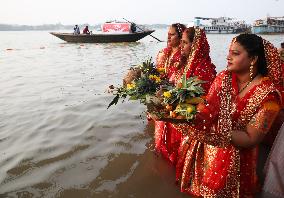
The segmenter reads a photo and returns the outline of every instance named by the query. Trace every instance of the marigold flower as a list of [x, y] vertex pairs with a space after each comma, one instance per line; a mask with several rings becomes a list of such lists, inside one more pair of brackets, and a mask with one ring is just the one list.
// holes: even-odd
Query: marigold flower
[[136, 87], [135, 83], [130, 83], [132, 84], [127, 84], [127, 89], [132, 89]]
[[171, 93], [168, 91], [163, 93], [164, 97], [169, 98], [171, 97]]
[[131, 84], [127, 84], [127, 89], [131, 89], [132, 85], [131, 87]]
[[156, 77], [156, 75], [149, 75], [149, 79], [150, 79], [154, 80]]
[[156, 75], [149, 75], [149, 79], [152, 80], [153, 80], [157, 83], [160, 83], [161, 81], [160, 77], [159, 77]]
[[156, 83], [160, 83], [161, 81], [160, 77], [158, 77], [155, 79]]

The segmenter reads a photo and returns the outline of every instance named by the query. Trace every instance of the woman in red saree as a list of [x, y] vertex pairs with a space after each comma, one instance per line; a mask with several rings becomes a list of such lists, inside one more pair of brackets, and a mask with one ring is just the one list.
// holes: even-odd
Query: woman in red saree
[[181, 60], [181, 51], [180, 44], [182, 36], [183, 31], [187, 28], [186, 27], [185, 25], [179, 23], [175, 23], [170, 26], [168, 31], [167, 46], [167, 47], [163, 49], [158, 53], [156, 62], [157, 68], [164, 68], [167, 76], [170, 81], [172, 80], [174, 74], [182, 69], [180, 64]]
[[[189, 124], [180, 124], [177, 126], [185, 135], [180, 146], [179, 155], [176, 170], [177, 179], [181, 185], [181, 191], [197, 196], [212, 197], [253, 197], [260, 187], [258, 181], [256, 170], [259, 143], [264, 139], [280, 109], [281, 101], [281, 95], [276, 87], [283, 82], [280, 60], [277, 50], [272, 44], [258, 36], [253, 34], [241, 34], [234, 39], [230, 47], [229, 53], [227, 58], [228, 62], [228, 68], [217, 76], [210, 89], [206, 99], [207, 103], [199, 106], [200, 113], [196, 115], [195, 123]], [[214, 145], [212, 153], [210, 150]]]
[[[215, 65], [211, 63], [211, 60], [209, 54], [209, 46], [204, 30], [197, 28], [190, 27], [186, 29], [183, 33], [181, 41], [181, 53], [182, 55], [180, 63], [182, 70], [176, 71], [172, 70], [170, 80], [173, 82], [177, 83], [180, 79], [183, 73], [186, 73], [187, 77], [196, 76], [200, 79], [207, 82], [202, 85], [206, 94], [216, 75]], [[155, 145], [156, 151], [160, 152], [160, 153], [175, 166], [177, 158], [178, 153], [178, 149], [181, 141], [181, 134], [173, 124], [161, 121], [155, 121]]]
[[[174, 77], [180, 74], [183, 70], [181, 63], [182, 61], [181, 53], [181, 49], [180, 45], [183, 32], [186, 28], [183, 24], [177, 23], [176, 24], [172, 24], [169, 28], [168, 32], [167, 47], [162, 50], [158, 53], [156, 63], [158, 68], [164, 68], [168, 79], [173, 83], [176, 83], [176, 78]], [[175, 145], [175, 137], [170, 135], [170, 133], [166, 133], [167, 129], [170, 127], [170, 123], [168, 123], [161, 121], [155, 121], [155, 131], [154, 135], [155, 143], [155, 150], [172, 163], [175, 163], [176, 155], [171, 156], [173, 150], [177, 150], [179, 145]]]
[[[186, 26], [182, 24], [178, 23], [174, 23], [169, 27], [167, 41], [167, 47], [161, 50], [158, 54], [156, 58], [156, 67], [159, 68], [163, 68], [165, 69], [165, 73], [169, 80], [174, 83], [174, 75], [179, 72], [182, 71], [181, 63], [180, 65], [181, 59], [181, 51], [180, 44], [182, 36], [183, 31], [186, 29]], [[141, 71], [139, 70], [130, 70], [125, 76], [123, 80], [123, 83], [125, 86], [141, 75]]]

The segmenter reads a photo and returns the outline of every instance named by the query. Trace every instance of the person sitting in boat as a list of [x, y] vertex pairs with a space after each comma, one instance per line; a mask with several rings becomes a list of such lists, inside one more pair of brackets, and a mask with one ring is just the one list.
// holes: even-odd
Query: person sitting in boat
[[74, 30], [74, 35], [76, 35], [80, 34], [80, 29], [78, 25], [75, 25]]
[[88, 28], [88, 26], [86, 26], [83, 31], [83, 34], [90, 34], [90, 32]]

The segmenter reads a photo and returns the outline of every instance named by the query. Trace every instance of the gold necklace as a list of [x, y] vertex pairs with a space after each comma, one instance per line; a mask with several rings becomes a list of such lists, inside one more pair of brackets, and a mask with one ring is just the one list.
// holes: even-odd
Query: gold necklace
[[250, 85], [250, 83], [259, 75], [255, 75], [243, 88], [239, 90], [239, 94], [246, 88]]

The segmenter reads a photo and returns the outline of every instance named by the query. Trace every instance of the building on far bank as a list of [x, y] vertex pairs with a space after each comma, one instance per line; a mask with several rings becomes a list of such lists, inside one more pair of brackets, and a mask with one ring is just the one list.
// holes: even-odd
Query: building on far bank
[[259, 19], [255, 21], [252, 28], [252, 32], [256, 34], [269, 34], [280, 33], [284, 33], [284, 17], [267, 17], [264, 19]]

